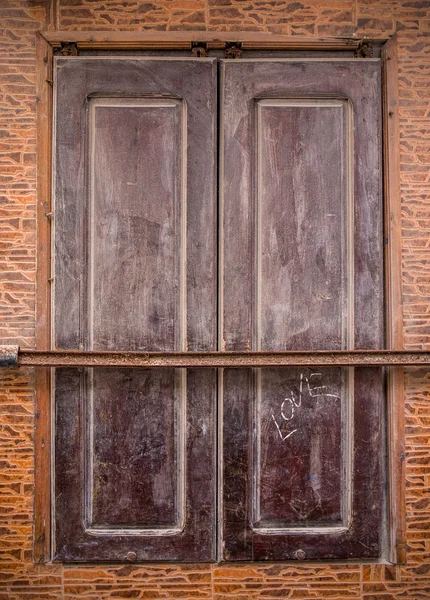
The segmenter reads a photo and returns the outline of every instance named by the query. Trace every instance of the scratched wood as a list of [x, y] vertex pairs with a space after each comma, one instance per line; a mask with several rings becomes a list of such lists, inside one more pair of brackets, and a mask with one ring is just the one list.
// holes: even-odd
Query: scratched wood
[[[347, 274], [351, 250], [348, 245], [350, 201], [349, 194], [349, 105], [346, 99], [261, 99], [256, 104], [256, 148], [257, 170], [255, 235], [257, 251], [255, 344], [263, 350], [319, 349], [323, 339], [325, 349], [347, 348], [351, 330], [348, 307], [351, 296]], [[256, 383], [256, 410], [257, 436], [255, 458], [256, 479], [253, 494], [255, 527], [261, 528], [342, 524], [348, 504], [345, 479], [348, 453], [346, 432], [348, 417], [346, 406], [342, 412], [341, 398], [345, 396], [345, 378], [340, 369], [319, 372], [293, 369], [286, 371], [272, 370], [259, 373]]]
[[257, 438], [255, 446], [255, 486], [253, 490], [253, 514], [254, 526], [259, 529], [267, 529], [305, 526], [310, 527], [342, 525], [348, 500], [345, 496], [345, 479], [348, 456], [346, 433], [343, 423], [349, 420], [341, 401], [346, 395], [346, 381], [342, 380], [342, 369], [324, 369], [317, 372], [313, 369], [293, 369], [283, 370], [275, 369], [258, 373], [256, 397], [256, 414]]
[[[88, 329], [92, 349], [182, 349], [185, 334], [180, 317], [185, 314], [183, 280], [185, 233], [181, 228], [182, 215], [186, 209], [182, 185], [182, 167], [183, 109], [181, 100], [107, 98], [90, 100], [90, 224], [90, 243]], [[89, 487], [87, 500], [91, 527], [106, 528], [115, 526], [180, 527], [182, 518], [181, 495], [184, 468], [181, 462], [181, 414], [174, 410], [183, 403], [182, 392], [175, 380], [179, 374], [170, 369], [167, 373], [108, 371], [97, 368], [91, 375], [92, 404], [87, 417], [93, 420], [92, 447], [88, 449]], [[124, 399], [119, 410], [118, 396]]]
[[[54, 303], [55, 341], [56, 348], [107, 350], [182, 351], [214, 350], [216, 339], [216, 207], [215, 190], [216, 72], [213, 60], [101, 59], [58, 59], [56, 76], [55, 283]], [[58, 368], [56, 378], [56, 404], [55, 559], [71, 561], [100, 560], [214, 560], [215, 542], [215, 371], [94, 369], [78, 372]]]
[[[292, 350], [367, 349], [383, 347], [382, 199], [381, 194], [381, 89], [379, 61], [343, 61], [222, 61], [221, 242], [221, 343], [224, 350]], [[381, 432], [383, 392], [383, 373], [377, 369], [270, 369], [262, 371], [225, 370], [223, 392], [224, 411], [223, 438], [223, 544], [225, 560], [262, 560], [374, 558], [380, 556], [382, 544], [382, 459]]]
[[258, 305], [255, 326], [256, 344], [263, 350], [320, 349], [324, 338], [324, 349], [341, 349], [348, 345], [349, 324], [348, 317], [348, 255], [349, 203], [348, 142], [351, 135], [348, 126], [348, 100], [269, 99], [258, 101], [256, 107], [256, 135], [257, 171], [255, 242], [257, 247], [256, 266], [256, 301]]

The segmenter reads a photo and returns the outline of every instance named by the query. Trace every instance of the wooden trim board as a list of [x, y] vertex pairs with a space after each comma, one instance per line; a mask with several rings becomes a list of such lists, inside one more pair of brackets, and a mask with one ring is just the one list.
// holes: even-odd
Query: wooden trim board
[[[400, 195], [398, 80], [397, 35], [395, 35], [382, 47], [383, 83], [383, 111], [384, 127], [383, 131], [385, 224], [386, 298], [386, 314], [387, 348], [394, 350], [403, 349], [403, 320], [401, 262], [401, 218]], [[388, 432], [389, 518], [389, 559], [394, 563], [406, 563], [406, 557], [405, 460], [404, 431], [404, 368], [398, 367], [389, 370], [387, 384]]]
[[[210, 49], [224, 48], [226, 42], [242, 43], [242, 49], [257, 49], [312, 50], [354, 50], [360, 46], [363, 40], [345, 37], [323, 38], [315, 38], [255, 32], [208, 32], [204, 31], [188, 32], [145, 32], [69, 31], [47, 31], [42, 33], [49, 44], [55, 48], [59, 48], [63, 43], [76, 43], [81, 49], [105, 49], [110, 50], [123, 49], [189, 49], [193, 43], [206, 43]], [[374, 40], [374, 43], [380, 44], [387, 40]]]
[[[36, 60], [37, 76], [36, 89], [37, 101], [36, 108], [37, 130], [37, 231], [36, 284], [36, 346], [38, 350], [50, 350], [51, 313], [50, 304], [51, 250], [51, 182], [52, 158], [52, 78], [53, 50], [42, 35], [36, 34]], [[45, 562], [50, 559], [51, 486], [51, 413], [50, 368], [38, 368], [36, 374], [35, 462], [34, 523], [34, 562]]]

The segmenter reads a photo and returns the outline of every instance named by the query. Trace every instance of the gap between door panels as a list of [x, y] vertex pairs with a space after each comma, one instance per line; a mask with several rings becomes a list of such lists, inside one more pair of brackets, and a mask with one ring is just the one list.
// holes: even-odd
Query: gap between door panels
[[[222, 256], [222, 230], [223, 222], [221, 210], [220, 194], [221, 186], [221, 173], [220, 162], [222, 154], [221, 149], [222, 132], [221, 115], [221, 81], [220, 62], [217, 58], [217, 109], [216, 132], [216, 154], [215, 181], [217, 182], [216, 197], [217, 204], [216, 211], [216, 224], [217, 246], [216, 252], [217, 264], [216, 309], [216, 320], [217, 342], [216, 347], [218, 351], [222, 350], [221, 344], [222, 336], [220, 329], [222, 321], [220, 314], [223, 304], [220, 298], [221, 288], [222, 264], [221, 260]], [[216, 485], [216, 503], [215, 512], [216, 516], [215, 529], [215, 562], [221, 562], [222, 558], [222, 511], [223, 507], [222, 500], [222, 481], [223, 469], [222, 450], [223, 446], [222, 439], [223, 406], [222, 408], [223, 394], [223, 369], [217, 369], [216, 386], [216, 409], [215, 413], [216, 423], [215, 455], [216, 459], [216, 471], [215, 475]]]

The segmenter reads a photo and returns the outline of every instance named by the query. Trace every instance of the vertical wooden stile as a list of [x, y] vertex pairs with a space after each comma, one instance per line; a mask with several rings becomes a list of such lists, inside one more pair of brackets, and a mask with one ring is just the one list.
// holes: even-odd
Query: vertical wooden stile
[[[382, 48], [383, 72], [384, 161], [385, 240], [386, 280], [386, 315], [387, 347], [392, 350], [399, 350], [403, 348], [403, 325], [401, 263], [401, 217], [400, 194], [398, 80], [397, 37], [395, 34]], [[406, 556], [405, 472], [404, 421], [404, 368], [389, 368], [387, 385], [388, 397], [388, 448], [389, 504], [389, 560], [395, 563], [405, 563]]]
[[[37, 32], [36, 41], [37, 80], [36, 100], [37, 138], [37, 259], [36, 282], [36, 349], [43, 350], [50, 350], [50, 316], [51, 240], [51, 188], [52, 142], [52, 82], [53, 52], [52, 47], [41, 34]], [[35, 467], [34, 518], [34, 562], [44, 562], [50, 559], [50, 514], [51, 504], [50, 495], [51, 473], [51, 408], [50, 385], [50, 368], [37, 368], [36, 372]]]

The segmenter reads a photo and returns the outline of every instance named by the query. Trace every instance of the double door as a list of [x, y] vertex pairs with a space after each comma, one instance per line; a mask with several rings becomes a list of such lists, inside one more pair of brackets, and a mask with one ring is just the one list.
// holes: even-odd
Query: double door
[[[54, 344], [57, 349], [143, 351], [243, 351], [372, 349], [383, 347], [380, 60], [157, 58], [153, 57], [58, 57], [55, 64], [54, 293]], [[227, 561], [375, 558], [381, 555], [383, 524], [383, 374], [379, 368], [190, 369], [93, 369], [56, 369], [54, 390], [55, 422], [54, 558], [63, 561]]]

